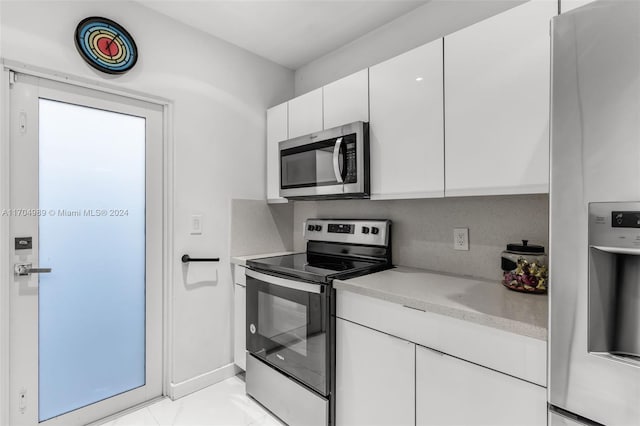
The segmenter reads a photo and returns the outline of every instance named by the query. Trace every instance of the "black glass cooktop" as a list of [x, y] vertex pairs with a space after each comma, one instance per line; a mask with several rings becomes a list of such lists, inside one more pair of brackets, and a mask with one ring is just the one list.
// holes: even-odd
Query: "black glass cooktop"
[[385, 269], [391, 266], [383, 261], [373, 261], [341, 258], [337, 257], [303, 253], [264, 258], [247, 261], [247, 265], [251, 268], [265, 271], [274, 272], [296, 278], [311, 281], [326, 283], [330, 282], [334, 279], [352, 277], [361, 275]]

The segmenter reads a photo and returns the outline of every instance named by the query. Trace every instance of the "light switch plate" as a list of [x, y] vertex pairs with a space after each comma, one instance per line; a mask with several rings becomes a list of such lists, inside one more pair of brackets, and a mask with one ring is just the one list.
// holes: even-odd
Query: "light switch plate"
[[197, 235], [202, 234], [202, 215], [191, 215], [190, 230], [190, 234], [193, 235]]
[[454, 228], [454, 250], [460, 250], [469, 251], [469, 239], [468, 228]]

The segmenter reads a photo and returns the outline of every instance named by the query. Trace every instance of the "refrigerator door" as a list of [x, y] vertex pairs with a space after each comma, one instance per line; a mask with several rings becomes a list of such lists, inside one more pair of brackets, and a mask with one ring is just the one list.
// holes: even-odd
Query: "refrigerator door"
[[631, 359], [620, 359], [606, 353], [589, 351], [589, 326], [595, 327], [598, 321], [589, 321], [589, 298], [598, 296], [589, 293], [589, 260], [588, 219], [589, 203], [640, 201], [640, 2], [620, 0], [596, 2], [554, 18], [552, 22], [552, 161], [550, 212], [550, 274], [549, 395], [551, 404], [599, 423], [615, 425], [640, 425], [640, 364]]

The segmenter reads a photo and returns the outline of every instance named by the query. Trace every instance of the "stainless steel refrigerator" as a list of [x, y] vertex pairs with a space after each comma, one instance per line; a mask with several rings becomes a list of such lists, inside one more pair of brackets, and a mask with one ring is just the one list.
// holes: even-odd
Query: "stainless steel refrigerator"
[[640, 0], [601, 0], [556, 17], [552, 20], [552, 166], [550, 208], [550, 273], [549, 397], [551, 425], [571, 425], [575, 424], [640, 425]]

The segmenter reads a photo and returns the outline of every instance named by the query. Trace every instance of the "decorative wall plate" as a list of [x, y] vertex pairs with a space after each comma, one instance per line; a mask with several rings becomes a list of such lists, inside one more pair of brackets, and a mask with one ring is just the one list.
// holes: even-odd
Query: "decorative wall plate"
[[137, 61], [138, 57], [137, 47], [131, 35], [121, 26], [112, 20], [101, 17], [87, 17], [78, 24], [75, 33], [75, 44], [78, 51], [85, 61], [93, 67], [103, 72], [111, 74], [122, 74], [133, 68]]

